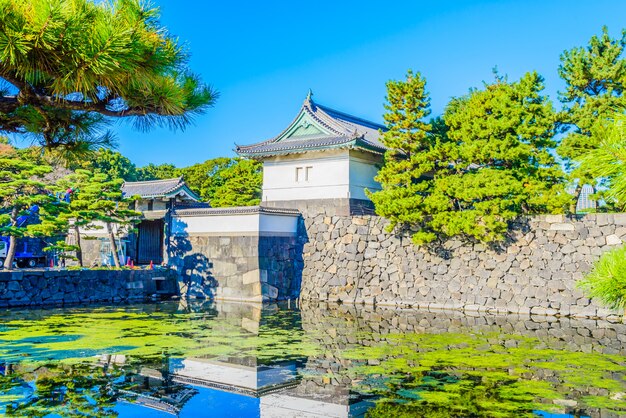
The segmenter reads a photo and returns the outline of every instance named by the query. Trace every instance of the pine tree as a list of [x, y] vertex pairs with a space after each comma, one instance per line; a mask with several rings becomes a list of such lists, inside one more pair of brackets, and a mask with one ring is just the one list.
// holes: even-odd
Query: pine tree
[[0, 92], [0, 131], [34, 135], [42, 145], [52, 149], [83, 151], [95, 147], [110, 145], [111, 137], [102, 133], [107, 121], [113, 118], [130, 118], [140, 130], [156, 125], [181, 128], [188, 124], [191, 118], [212, 106], [217, 97], [216, 92], [201, 83], [198, 77], [186, 70], [187, 53], [158, 22], [158, 9], [150, 7], [142, 0], [113, 0], [109, 2], [96, 2], [89, 0], [0, 0], [0, 77], [8, 86]]
[[96, 220], [104, 223], [110, 240], [111, 249], [115, 266], [119, 268], [121, 265], [119, 258], [116, 236], [115, 225], [118, 234], [122, 231], [131, 227], [139, 221], [140, 213], [130, 209], [130, 204], [133, 200], [132, 197], [125, 197], [121, 191], [121, 187], [124, 182], [122, 179], [110, 179], [102, 174], [97, 174], [92, 177], [90, 182], [84, 185], [83, 190], [84, 196], [81, 198], [91, 202], [87, 209], [95, 214]]
[[466, 96], [452, 100], [446, 109], [444, 117], [448, 129], [447, 135], [452, 144], [446, 160], [451, 165], [449, 169], [435, 176], [434, 193], [428, 198], [428, 204], [433, 216], [428, 226], [447, 236], [463, 235], [487, 242], [502, 240], [510, 222], [522, 214], [553, 213], [563, 213], [571, 197], [565, 193], [563, 173], [551, 153], [555, 146], [556, 114], [549, 99], [542, 95], [544, 86], [542, 77], [535, 73], [528, 73], [516, 82], [510, 82], [496, 74], [496, 80], [491, 84], [486, 84], [483, 90], [473, 90]]
[[[33, 162], [21, 157], [17, 149], [11, 152], [0, 155], [0, 235], [9, 237], [9, 247], [7, 255], [4, 261], [4, 268], [12, 269], [17, 246], [17, 239], [30, 236], [50, 236], [65, 230], [65, 224], [58, 216], [61, 204], [48, 192], [49, 187], [43, 179], [46, 174], [52, 171], [51, 167]], [[25, 217], [31, 218], [29, 222], [19, 222]], [[36, 218], [36, 223], [32, 220]]]
[[100, 214], [91, 208], [98, 196], [84, 190], [92, 181], [94, 174], [90, 170], [78, 169], [73, 173], [60, 180], [57, 185], [64, 199], [67, 193], [69, 202], [67, 206], [67, 210], [61, 215], [65, 219], [73, 231], [76, 241], [76, 246], [75, 250], [76, 256], [76, 260], [80, 266], [83, 266], [82, 247], [81, 236], [80, 232], [81, 228], [86, 228], [93, 227]]
[[[596, 123], [601, 125], [616, 112], [624, 112], [626, 108], [626, 58], [624, 58], [624, 49], [626, 45], [626, 30], [619, 39], [610, 38], [607, 27], [603, 27], [601, 36], [593, 36], [586, 47], [579, 47], [563, 52], [559, 69], [560, 77], [566, 82], [566, 90], [560, 93], [560, 101], [565, 105], [561, 117], [569, 129], [567, 134], [561, 142], [558, 148], [559, 155], [564, 158], [571, 171], [570, 177], [577, 185], [575, 196], [577, 200], [582, 185], [587, 184], [596, 185], [596, 180], [591, 173], [577, 164], [576, 160], [587, 152], [596, 148], [598, 144], [597, 139], [592, 133]], [[575, 201], [571, 207], [575, 210]]]
[[384, 118], [388, 128], [381, 140], [388, 149], [385, 155], [385, 162], [375, 179], [381, 184], [381, 190], [368, 195], [375, 205], [377, 214], [390, 220], [389, 231], [397, 227], [417, 226], [422, 229], [414, 235], [415, 242], [427, 242], [435, 238], [432, 232], [424, 230], [429, 221], [428, 209], [425, 205], [425, 198], [432, 193], [432, 172], [438, 169], [441, 148], [434, 135], [429, 135], [432, 126], [423, 120], [430, 114], [430, 99], [425, 89], [426, 81], [420, 74], [409, 71], [405, 81], [388, 81], [387, 86], [387, 94]]
[[108, 235], [115, 265], [118, 269], [121, 265], [118, 253], [117, 242], [114, 225], [118, 233], [131, 227], [137, 222], [141, 213], [129, 209], [133, 198], [123, 196], [121, 189], [124, 179], [111, 179], [104, 173], [94, 173], [88, 170], [80, 169], [58, 182], [61, 187], [72, 190], [68, 211], [63, 215], [73, 227], [77, 242], [77, 259], [82, 266], [82, 255], [80, 229], [92, 229], [97, 228], [103, 223]]
[[370, 194], [378, 214], [390, 220], [390, 230], [399, 227], [413, 230], [413, 239], [418, 244], [431, 242], [436, 239], [457, 236], [491, 242], [503, 239], [510, 222], [522, 214], [562, 212], [570, 198], [564, 191], [562, 172], [550, 152], [554, 145], [556, 115], [548, 99], [541, 95], [544, 80], [535, 73], [528, 73], [518, 82], [510, 83], [501, 77], [481, 90], [471, 90], [469, 94], [451, 101], [444, 115], [445, 127], [439, 118], [428, 124], [423, 120], [429, 113], [424, 79], [418, 74], [409, 73], [405, 82], [389, 81], [385, 119], [389, 129], [382, 137], [383, 143], [391, 149], [385, 154], [385, 163], [377, 178], [383, 190]]
[[597, 179], [603, 188], [602, 195], [607, 203], [621, 210], [626, 209], [626, 115], [617, 113], [612, 121], [607, 121], [602, 125], [597, 125], [592, 128], [591, 136], [596, 144], [595, 148], [578, 157], [576, 161], [580, 164], [580, 169]]

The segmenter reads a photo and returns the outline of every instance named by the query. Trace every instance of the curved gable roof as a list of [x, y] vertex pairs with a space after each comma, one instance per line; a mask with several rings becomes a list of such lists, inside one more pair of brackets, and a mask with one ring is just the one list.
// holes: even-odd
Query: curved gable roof
[[360, 149], [377, 154], [383, 154], [387, 149], [380, 141], [381, 131], [387, 130], [384, 126], [315, 103], [309, 94], [305, 100], [299, 113], [287, 128], [277, 136], [269, 140], [246, 146], [237, 146], [236, 151], [240, 156], [255, 158], [337, 148], [351, 148]]

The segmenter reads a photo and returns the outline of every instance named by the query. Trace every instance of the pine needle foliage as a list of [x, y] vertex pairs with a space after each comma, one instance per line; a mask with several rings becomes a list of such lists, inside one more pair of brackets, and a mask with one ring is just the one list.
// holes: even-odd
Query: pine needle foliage
[[597, 146], [577, 158], [580, 169], [588, 173], [602, 185], [602, 197], [610, 204], [622, 210], [626, 209], [626, 116], [622, 114], [615, 114], [612, 121], [607, 121], [602, 125], [597, 125], [590, 130]]
[[130, 118], [139, 130], [160, 126], [183, 129], [195, 115], [202, 113], [215, 102], [218, 93], [201, 82], [198, 76], [189, 72], [186, 66], [188, 52], [158, 22], [158, 9], [141, 0], [116, 0], [97, 2], [89, 0], [0, 0], [0, 77], [7, 87], [0, 90], [0, 131], [21, 134], [31, 134], [37, 142], [49, 148], [80, 151], [95, 146], [111, 145], [112, 138], [106, 134], [105, 124], [111, 118]]
[[433, 181], [426, 179], [437, 167], [440, 156], [439, 144], [433, 136], [429, 135], [431, 125], [423, 121], [430, 113], [430, 99], [426, 89], [426, 80], [421, 74], [408, 71], [405, 81], [390, 81], [386, 84], [387, 90], [384, 119], [389, 129], [382, 135], [381, 141], [389, 148], [385, 155], [385, 162], [375, 179], [383, 186], [380, 191], [368, 194], [375, 206], [377, 214], [390, 220], [389, 231], [397, 227], [418, 226], [423, 230], [413, 235], [417, 242], [430, 242], [436, 237], [427, 227], [429, 220], [429, 211], [424, 200], [432, 193]]
[[587, 295], [592, 298], [597, 298], [606, 306], [613, 309], [620, 309], [626, 311], [626, 245], [605, 253], [596, 263], [591, 273], [577, 283], [578, 287], [584, 290]]
[[[4, 268], [12, 269], [18, 238], [51, 236], [65, 230], [67, 225], [58, 216], [64, 205], [56, 200], [48, 191], [49, 187], [44, 180], [44, 176], [53, 170], [50, 166], [39, 164], [22, 157], [17, 150], [0, 155], [0, 235], [9, 237], [9, 249], [4, 262]], [[36, 218], [36, 222], [32, 221], [24, 223], [19, 222], [20, 217], [26, 216]], [[31, 213], [31, 208], [38, 207], [38, 213]]]
[[496, 75], [496, 80], [481, 90], [475, 89], [465, 96], [453, 99], [447, 107], [443, 118], [425, 124], [424, 119], [429, 113], [425, 81], [420, 75], [409, 72], [406, 81], [389, 81], [385, 120], [389, 129], [382, 137], [383, 143], [391, 149], [385, 154], [385, 163], [377, 178], [382, 187], [381, 191], [369, 194], [375, 205], [378, 214], [390, 220], [389, 230], [399, 227], [412, 230], [413, 242], [421, 244], [456, 236], [487, 242], [503, 240], [511, 222], [521, 215], [539, 213], [562, 213], [571, 199], [564, 191], [563, 174], [550, 152], [555, 146], [556, 115], [549, 100], [541, 94], [544, 80], [536, 73], [528, 73], [515, 83]]
[[624, 112], [626, 108], [626, 58], [623, 53], [626, 46], [626, 30], [622, 32], [620, 37], [612, 38], [607, 27], [603, 27], [600, 36], [594, 35], [585, 47], [576, 47], [562, 53], [559, 74], [566, 85], [565, 91], [560, 92], [560, 101], [565, 105], [560, 117], [568, 131], [556, 150], [570, 169], [570, 178], [578, 184], [578, 193], [583, 184], [596, 184], [596, 178], [587, 170], [588, 166], [582, 167], [576, 163], [577, 159], [598, 146], [597, 137], [592, 133], [597, 124], [602, 125], [616, 112]]
[[70, 202], [65, 212], [61, 215], [71, 225], [77, 240], [77, 259], [82, 266], [82, 255], [80, 230], [106, 228], [112, 250], [115, 266], [120, 268], [121, 264], [117, 252], [117, 234], [133, 228], [134, 224], [138, 222], [141, 214], [131, 209], [132, 197], [123, 195], [121, 187], [125, 180], [119, 179], [111, 179], [106, 173], [97, 173], [84, 169], [79, 169], [72, 174], [59, 181], [58, 186], [63, 189], [72, 189]]

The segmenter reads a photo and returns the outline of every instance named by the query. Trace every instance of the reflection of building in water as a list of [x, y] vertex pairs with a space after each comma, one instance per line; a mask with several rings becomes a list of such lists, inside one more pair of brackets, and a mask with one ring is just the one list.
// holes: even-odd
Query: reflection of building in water
[[270, 394], [261, 398], [260, 417], [267, 417], [286, 418], [295, 416], [304, 418], [331, 417], [335, 418], [346, 417], [363, 417], [368, 409], [374, 404], [360, 395], [350, 391], [350, 386], [337, 382], [331, 387], [314, 384], [308, 378], [301, 381], [301, 385], [288, 390]]
[[279, 361], [266, 365], [257, 363], [257, 359], [253, 357], [235, 358], [192, 358], [184, 359], [172, 368], [173, 378], [176, 382], [217, 389], [250, 396], [260, 397], [267, 393], [298, 385], [298, 376], [297, 371], [299, 366], [297, 361]]
[[[212, 355], [183, 358], [165, 358], [162, 363], [144, 364], [128, 377], [130, 387], [126, 390], [119, 391], [122, 400], [134, 415], [141, 415], [140, 408], [147, 408], [184, 417], [213, 417], [217, 416], [248, 417], [302, 417], [307, 418], [336, 417], [361, 417], [372, 404], [350, 390], [351, 379], [328, 378], [324, 372], [329, 368], [337, 371], [341, 366], [331, 359], [313, 357], [273, 358], [266, 356], [260, 357], [250, 354], [254, 349], [254, 338], [263, 337], [264, 344], [275, 335], [287, 333], [292, 325], [295, 331], [301, 331], [299, 311], [290, 311], [282, 321], [276, 321], [277, 306], [238, 304], [221, 304], [215, 305], [204, 303], [200, 310], [186, 304], [178, 307], [195, 312], [212, 312], [205, 320], [210, 322], [217, 336], [235, 335], [239, 338], [252, 338], [242, 351], [233, 355]], [[101, 357], [100, 364], [106, 367], [129, 365], [132, 360], [120, 355]]]
[[[174, 415], [179, 415], [185, 403], [198, 393], [198, 391], [186, 385], [173, 382], [168, 367], [158, 365], [144, 365], [134, 373], [126, 374], [126, 382], [122, 385], [128, 389], [117, 388], [118, 401], [132, 404], [140, 407], [144, 407]], [[101, 355], [97, 363], [104, 368], [116, 366], [120, 367], [127, 366], [127, 355]], [[168, 364], [166, 356], [164, 364]]]

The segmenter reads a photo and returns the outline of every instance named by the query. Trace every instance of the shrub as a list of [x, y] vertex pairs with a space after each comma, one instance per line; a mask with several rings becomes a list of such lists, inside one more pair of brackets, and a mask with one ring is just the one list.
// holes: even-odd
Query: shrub
[[602, 304], [610, 308], [624, 310], [626, 317], [626, 245], [608, 252], [603, 255], [594, 266], [593, 270], [583, 279], [577, 283], [577, 287], [583, 289], [590, 298], [598, 298]]

